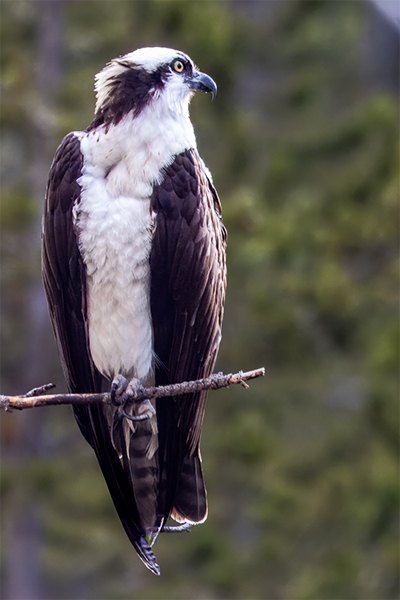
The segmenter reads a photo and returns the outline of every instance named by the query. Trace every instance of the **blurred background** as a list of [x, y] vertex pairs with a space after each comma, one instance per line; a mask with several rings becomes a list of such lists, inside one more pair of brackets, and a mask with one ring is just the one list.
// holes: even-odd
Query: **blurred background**
[[85, 129], [93, 119], [93, 76], [112, 58], [143, 46], [163, 45], [183, 50], [218, 83], [218, 97], [212, 105], [208, 96], [197, 95], [190, 106], [200, 153], [211, 170], [222, 201], [224, 220], [229, 231], [228, 256], [229, 278], [223, 340], [216, 370], [231, 372], [266, 366], [266, 377], [252, 383], [249, 390], [235, 388], [210, 393], [202, 440], [202, 455], [209, 500], [209, 519], [190, 534], [161, 535], [155, 547], [162, 575], [156, 579], [140, 562], [119, 523], [92, 451], [78, 431], [70, 407], [44, 408], [21, 413], [1, 414], [2, 599], [6, 600], [223, 599], [287, 599], [386, 600], [398, 598], [398, 272], [399, 6], [397, 1], [306, 0], [246, 1], [4, 0], [1, 4], [2, 130], [1, 269], [2, 317], [1, 393], [18, 394], [51, 380], [65, 390], [40, 278], [40, 222], [47, 175], [56, 148], [67, 131]]

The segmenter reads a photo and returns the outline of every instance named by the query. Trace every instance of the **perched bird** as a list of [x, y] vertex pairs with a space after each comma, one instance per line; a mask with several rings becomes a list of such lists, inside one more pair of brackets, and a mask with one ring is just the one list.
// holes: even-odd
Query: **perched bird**
[[151, 547], [170, 516], [183, 527], [206, 520], [207, 504], [199, 447], [207, 392], [135, 403], [133, 396], [137, 386], [163, 385], [206, 377], [212, 372], [221, 338], [226, 279], [225, 255], [226, 231], [222, 222], [220, 203], [209, 171], [198, 154], [194, 132], [189, 116], [189, 102], [195, 91], [208, 92], [215, 98], [217, 87], [211, 77], [199, 71], [187, 54], [166, 48], [143, 48], [112, 60], [95, 78], [97, 99], [94, 120], [86, 130], [68, 133], [57, 150], [49, 174], [43, 222], [42, 270], [51, 318], [69, 393], [111, 391], [112, 405], [74, 406], [74, 413], [82, 433], [93, 448], [125, 531], [145, 565], [158, 575], [160, 570]]

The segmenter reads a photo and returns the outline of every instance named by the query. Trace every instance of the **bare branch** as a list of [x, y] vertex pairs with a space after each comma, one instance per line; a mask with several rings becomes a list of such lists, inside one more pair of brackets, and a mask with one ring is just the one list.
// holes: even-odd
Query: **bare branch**
[[24, 397], [34, 397], [45, 394], [47, 391], [56, 387], [56, 385], [52, 383], [48, 383], [36, 388], [34, 388], [25, 394]]
[[[139, 388], [136, 392], [135, 401], [141, 401], [147, 399], [153, 399], [164, 397], [176, 396], [196, 392], [202, 390], [218, 389], [232, 385], [239, 384], [247, 389], [249, 387], [246, 381], [265, 375], [265, 369], [261, 368], [247, 372], [240, 371], [235, 374], [228, 374], [218, 373], [202, 379], [163, 386], [144, 388]], [[21, 396], [10, 396], [0, 395], [0, 408], [10, 412], [11, 408], [20, 410], [35, 407], [68, 404], [81, 404], [102, 403], [106, 404], [111, 402], [110, 393], [63, 394], [47, 395], [43, 393], [55, 386], [52, 384], [46, 384], [38, 388], [35, 388], [26, 394]]]

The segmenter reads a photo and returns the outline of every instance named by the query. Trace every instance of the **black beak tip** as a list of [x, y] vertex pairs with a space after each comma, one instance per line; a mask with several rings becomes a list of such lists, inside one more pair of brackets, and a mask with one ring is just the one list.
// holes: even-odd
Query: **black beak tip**
[[217, 94], [217, 86], [214, 80], [208, 75], [204, 73], [198, 72], [194, 74], [189, 83], [191, 89], [202, 92], [207, 93], [212, 93], [212, 100], [213, 102]]

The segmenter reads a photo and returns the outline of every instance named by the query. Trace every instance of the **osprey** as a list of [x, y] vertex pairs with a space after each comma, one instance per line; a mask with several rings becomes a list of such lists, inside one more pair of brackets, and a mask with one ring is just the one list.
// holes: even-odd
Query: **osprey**
[[151, 547], [170, 516], [180, 524], [179, 530], [206, 520], [207, 502], [199, 448], [207, 391], [171, 398], [162, 398], [155, 401], [134, 402], [134, 391], [138, 386], [163, 385], [206, 377], [212, 372], [220, 342], [226, 280], [225, 258], [226, 232], [221, 219], [221, 207], [210, 173], [199, 156], [188, 106], [194, 91], [209, 92], [215, 97], [217, 88], [211, 77], [199, 71], [190, 58], [180, 51], [157, 47], [140, 49], [113, 60], [96, 76], [95, 87], [97, 98], [94, 120], [86, 130], [67, 134], [56, 152], [49, 175], [43, 223], [43, 279], [53, 326], [69, 393], [111, 391], [112, 404], [74, 406], [74, 413], [81, 431], [94, 450], [124, 529], [145, 565], [158, 575], [160, 571]]

